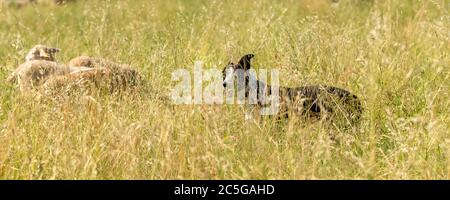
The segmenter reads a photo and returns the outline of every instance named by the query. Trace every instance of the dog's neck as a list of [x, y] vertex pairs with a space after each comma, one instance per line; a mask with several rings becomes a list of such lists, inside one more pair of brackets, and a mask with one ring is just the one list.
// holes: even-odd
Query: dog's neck
[[256, 96], [258, 104], [259, 105], [263, 105], [266, 104], [262, 102], [261, 99], [267, 97], [268, 95], [272, 95], [272, 86], [261, 80], [257, 79], [257, 77], [253, 74], [245, 72], [245, 97], [249, 99], [251, 92], [251, 90], [255, 90], [253, 91], [256, 92]]

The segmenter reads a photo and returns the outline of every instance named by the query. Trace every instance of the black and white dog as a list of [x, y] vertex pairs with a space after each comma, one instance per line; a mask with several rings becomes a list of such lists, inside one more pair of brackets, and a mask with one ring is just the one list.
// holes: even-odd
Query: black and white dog
[[[235, 77], [238, 82], [237, 93], [241, 92], [245, 94], [245, 100], [251, 102], [252, 94], [257, 95], [252, 98], [257, 100], [253, 104], [257, 107], [262, 108], [274, 102], [277, 104], [278, 111], [277, 115], [287, 117], [292, 114], [297, 114], [303, 116], [329, 120], [336, 122], [340, 120], [346, 124], [352, 124], [360, 120], [362, 109], [361, 103], [356, 96], [343, 89], [331, 86], [321, 85], [316, 85], [297, 87], [293, 88], [276, 86], [271, 86], [260, 80], [256, 80], [255, 73], [251, 73], [251, 60], [255, 55], [249, 54], [242, 57], [237, 64], [230, 62], [223, 70], [223, 86], [227, 89], [233, 88], [233, 93], [235, 87], [234, 83]], [[239, 87], [239, 80], [243, 80], [243, 87]], [[273, 101], [273, 95], [277, 101]], [[264, 98], [268, 96], [272, 96], [272, 98]]]

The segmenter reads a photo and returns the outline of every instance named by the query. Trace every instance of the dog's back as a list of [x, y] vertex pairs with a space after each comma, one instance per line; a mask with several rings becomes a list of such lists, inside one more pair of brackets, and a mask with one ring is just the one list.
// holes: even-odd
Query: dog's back
[[340, 118], [346, 122], [354, 124], [353, 123], [359, 121], [363, 109], [360, 100], [353, 94], [346, 90], [337, 87], [322, 85], [313, 85], [309, 86], [305, 86], [294, 88], [286, 88], [283, 95], [289, 98], [290, 103], [300, 104], [303, 113], [315, 117], [325, 117], [334, 120]]

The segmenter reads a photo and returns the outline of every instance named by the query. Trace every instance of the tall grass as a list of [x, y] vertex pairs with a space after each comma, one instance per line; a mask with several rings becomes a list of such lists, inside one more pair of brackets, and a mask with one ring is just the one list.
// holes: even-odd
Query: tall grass
[[[325, 1], [301, 0], [269, 1], [194, 0], [188, 1], [116, 1], [80, 1], [62, 6], [40, 5], [17, 8], [1, 7], [0, 13], [0, 179], [450, 179], [450, 79], [450, 4], [449, 0], [403, 1], [341, 0], [338, 5]], [[294, 118], [280, 123], [266, 118], [256, 122], [244, 120], [244, 112], [236, 105], [173, 105], [166, 98], [174, 84], [170, 73], [179, 68], [193, 69], [195, 60], [202, 60], [207, 68], [221, 68], [230, 60], [236, 60], [245, 53], [254, 53], [256, 57], [253, 63], [256, 68], [274, 68], [280, 70], [282, 85], [293, 86], [312, 84], [327, 84], [349, 89], [363, 100], [364, 110], [361, 124], [348, 132], [317, 122], [307, 122]], [[81, 54], [104, 57], [119, 62], [131, 64], [142, 72], [149, 92], [133, 95], [71, 95], [60, 98], [42, 98], [38, 100], [29, 94], [21, 94], [16, 86], [8, 84], [5, 80], [8, 74], [22, 62], [28, 49], [38, 43], [62, 48], [58, 58], [62, 63]]]

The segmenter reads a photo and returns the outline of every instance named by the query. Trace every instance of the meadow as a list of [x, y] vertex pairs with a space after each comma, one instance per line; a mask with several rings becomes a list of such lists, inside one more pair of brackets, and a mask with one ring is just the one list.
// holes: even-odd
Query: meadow
[[[142, 0], [124, 1], [114, 0], [80, 1], [59, 6], [40, 4], [19, 8], [0, 6], [0, 179], [450, 179], [450, 0], [420, 0], [340, 0], [337, 4], [327, 0], [237, 1], [227, 0], [197, 0], [175, 1]], [[204, 67], [221, 69], [231, 60], [235, 61], [248, 52], [255, 54], [253, 62], [255, 69], [278, 69], [280, 73], [280, 84], [287, 86], [326, 84], [348, 89], [362, 100], [364, 111], [360, 124], [349, 130], [341, 130], [319, 122], [308, 122], [294, 117], [281, 122], [265, 118], [257, 122], [245, 120], [243, 111], [235, 105], [173, 105], [168, 97], [171, 89], [176, 83], [171, 78], [171, 72], [181, 68], [192, 70], [195, 61], [204, 61]], [[141, 72], [145, 80], [145, 89], [137, 94], [110, 95], [101, 93], [67, 95], [36, 100], [31, 94], [22, 94], [17, 87], [6, 82], [6, 77], [23, 61], [28, 50], [37, 43], [62, 48], [57, 60], [64, 63], [79, 55], [97, 56], [132, 65]]]

